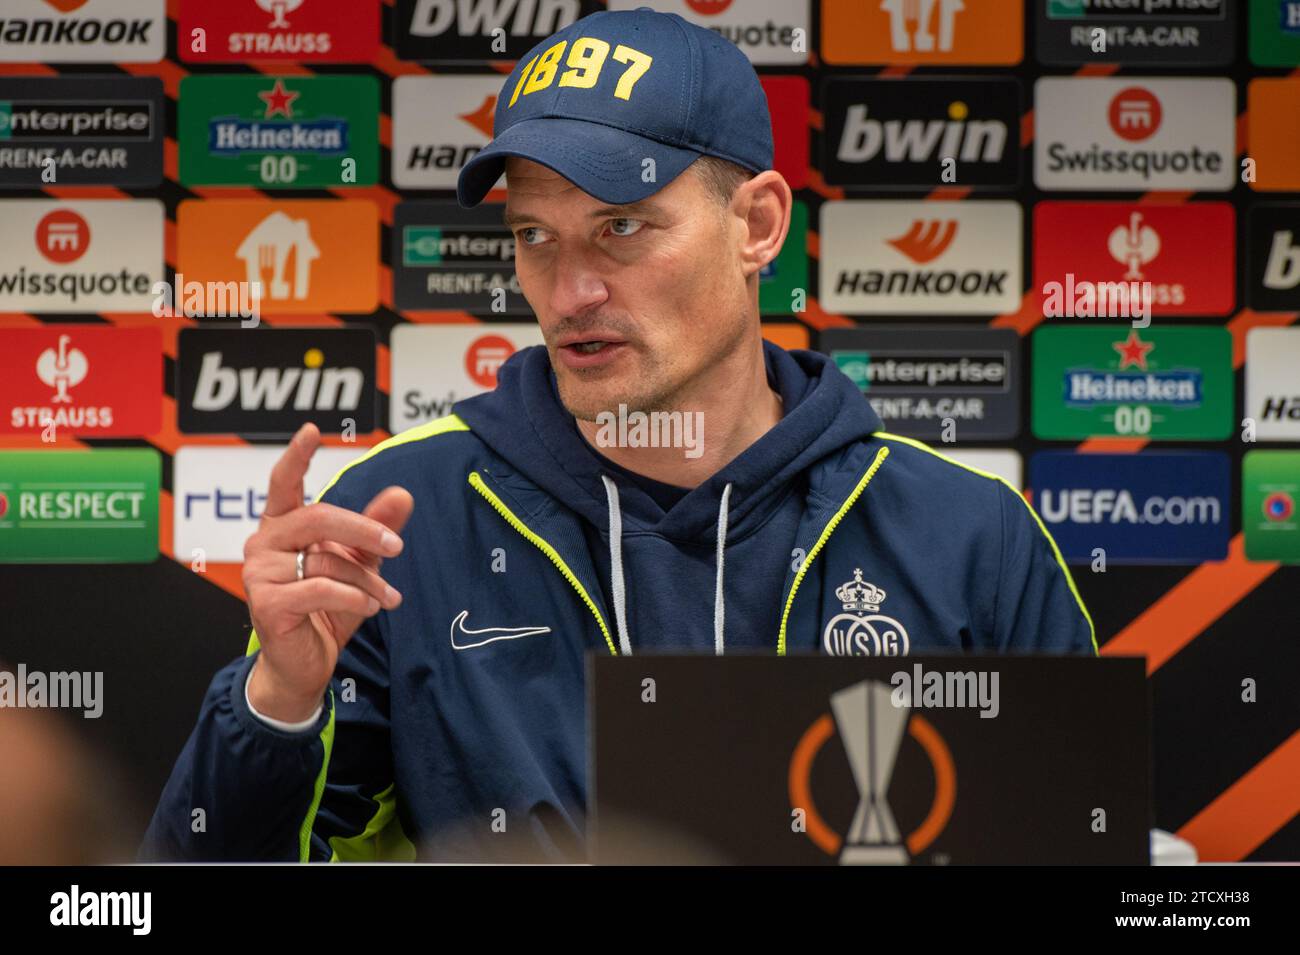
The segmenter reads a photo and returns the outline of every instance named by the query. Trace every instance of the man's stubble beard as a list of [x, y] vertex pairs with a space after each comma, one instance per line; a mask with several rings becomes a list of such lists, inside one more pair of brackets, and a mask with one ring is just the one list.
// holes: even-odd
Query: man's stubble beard
[[[584, 383], [581, 374], [569, 369], [556, 372], [557, 388], [561, 402], [569, 413], [579, 420], [595, 423], [598, 415], [605, 412], [617, 414], [622, 404], [628, 412], [638, 411], [647, 413], [672, 409], [677, 388], [664, 383], [665, 374], [660, 364], [656, 363], [649, 368], [639, 367], [633, 373], [590, 384]], [[598, 398], [588, 397], [595, 387], [608, 397]], [[635, 383], [636, 391], [624, 384], [625, 379]]]
[[[621, 394], [610, 394], [618, 389], [623, 378], [613, 378], [600, 384], [607, 396], [598, 400], [583, 397], [586, 387], [582, 384], [581, 374], [570, 369], [556, 372], [557, 388], [561, 402], [569, 413], [579, 420], [595, 423], [602, 412], [618, 414], [620, 404], [625, 406], [627, 411], [644, 413], [705, 410], [700, 408], [686, 408], [683, 399], [684, 393], [711, 368], [716, 368], [740, 346], [746, 338], [747, 324], [743, 319], [737, 319], [731, 332], [693, 373], [675, 367], [671, 361], [653, 359], [623, 377], [636, 384], [635, 392], [625, 385]], [[629, 346], [637, 356], [644, 353], [638, 346]], [[553, 361], [552, 368], [559, 366]]]

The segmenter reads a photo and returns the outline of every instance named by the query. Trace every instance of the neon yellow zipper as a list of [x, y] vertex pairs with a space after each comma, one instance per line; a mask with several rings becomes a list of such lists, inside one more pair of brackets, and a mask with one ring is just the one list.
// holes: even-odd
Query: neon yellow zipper
[[555, 549], [546, 541], [527, 527], [484, 482], [478, 472], [471, 472], [467, 480], [514, 529], [545, 554], [573, 587], [594, 616], [610, 650], [611, 655], [618, 656], [617, 651], [608, 628], [595, 604], [587, 591]]
[[873, 462], [859, 481], [853, 491], [829, 521], [803, 562], [795, 578], [785, 604], [781, 620], [778, 639], [778, 655], [786, 655], [786, 637], [789, 614], [796, 594], [809, 566], [820, 551], [840, 521], [861, 495], [889, 453], [888, 447], [881, 447]]

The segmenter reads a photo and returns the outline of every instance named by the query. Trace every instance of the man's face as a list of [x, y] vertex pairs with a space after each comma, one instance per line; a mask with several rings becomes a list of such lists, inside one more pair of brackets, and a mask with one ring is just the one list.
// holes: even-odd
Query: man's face
[[545, 166], [514, 156], [506, 163], [508, 190], [505, 219], [516, 237], [516, 270], [522, 291], [538, 318], [564, 405], [575, 417], [592, 422], [601, 411], [617, 412], [620, 402], [632, 410], [697, 410], [681, 405], [712, 368], [743, 341], [747, 330], [746, 283], [736, 255], [738, 221], [715, 201], [691, 169], [641, 203], [613, 207], [589, 195]]

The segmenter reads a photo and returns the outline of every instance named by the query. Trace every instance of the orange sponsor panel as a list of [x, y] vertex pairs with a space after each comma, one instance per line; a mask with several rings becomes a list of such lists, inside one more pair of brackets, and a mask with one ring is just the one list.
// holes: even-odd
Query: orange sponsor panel
[[1013, 65], [1023, 57], [1024, 5], [1018, 0], [822, 0], [822, 58], [828, 63], [840, 65], [877, 64]]
[[797, 349], [808, 349], [810, 345], [810, 338], [808, 328], [796, 322], [780, 322], [778, 323], [765, 323], [761, 325], [763, 337], [782, 348], [786, 350]]
[[1247, 134], [1247, 156], [1255, 161], [1255, 180], [1251, 185], [1255, 190], [1274, 191], [1300, 191], [1300, 78], [1261, 78], [1251, 80], [1248, 85]]
[[379, 224], [377, 207], [367, 200], [185, 200], [179, 204], [177, 268], [185, 283], [261, 282], [260, 311], [267, 315], [329, 312], [368, 313], [377, 309], [379, 285]]

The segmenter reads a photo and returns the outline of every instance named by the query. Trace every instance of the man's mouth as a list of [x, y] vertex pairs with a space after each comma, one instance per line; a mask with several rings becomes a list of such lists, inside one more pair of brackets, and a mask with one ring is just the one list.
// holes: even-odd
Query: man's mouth
[[628, 346], [626, 341], [594, 337], [590, 338], [575, 339], [560, 343], [557, 355], [564, 364], [574, 369], [595, 367], [611, 360]]

